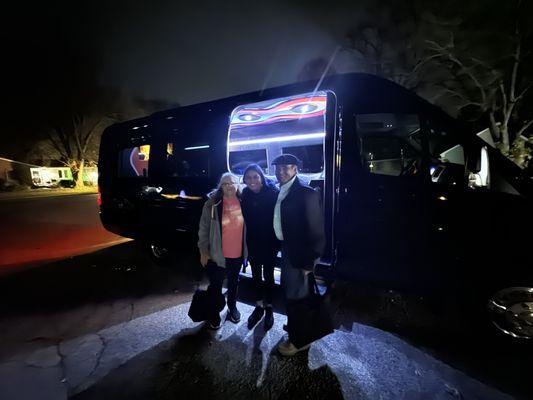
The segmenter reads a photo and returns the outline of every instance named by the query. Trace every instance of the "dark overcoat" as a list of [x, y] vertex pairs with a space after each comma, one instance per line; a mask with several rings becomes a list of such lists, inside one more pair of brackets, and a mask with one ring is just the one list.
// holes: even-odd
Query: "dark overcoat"
[[284, 247], [288, 253], [287, 255], [291, 265], [295, 268], [308, 270], [312, 270], [314, 266], [314, 261], [323, 254], [326, 240], [325, 237], [323, 213], [320, 198], [320, 194], [310, 187], [304, 184], [296, 177], [284, 200], [281, 203], [280, 208]]

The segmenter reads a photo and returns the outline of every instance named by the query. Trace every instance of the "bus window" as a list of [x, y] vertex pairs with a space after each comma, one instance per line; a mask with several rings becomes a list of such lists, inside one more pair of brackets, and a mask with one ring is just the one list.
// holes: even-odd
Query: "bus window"
[[291, 146], [283, 147], [282, 150], [283, 153], [287, 153], [295, 155], [301, 162], [299, 169], [299, 173], [319, 173], [323, 171], [324, 165], [324, 152], [322, 143], [317, 145], [299, 146]]
[[360, 143], [361, 159], [364, 167], [369, 173], [381, 175], [398, 176], [415, 175], [419, 174], [422, 163], [421, 150], [422, 150], [421, 131], [417, 116], [409, 114], [368, 114], [356, 116], [357, 130]]
[[443, 129], [437, 124], [433, 123], [429, 130], [429, 147], [431, 159], [430, 174], [431, 172], [431, 182], [439, 184], [443, 184], [447, 186], [452, 186], [459, 187], [463, 185], [465, 170], [465, 159], [464, 148], [460, 143], [458, 135], [453, 133], [451, 129]]
[[231, 171], [237, 174], [242, 175], [244, 174], [244, 171], [248, 165], [254, 163], [259, 165], [265, 174], [268, 174], [268, 167], [266, 149], [260, 150], [247, 150], [233, 151], [229, 153], [229, 166]]
[[150, 145], [142, 145], [124, 149], [119, 152], [119, 160], [118, 177], [147, 177], [149, 168]]
[[166, 176], [175, 177], [207, 177], [209, 174], [209, 145], [203, 144], [189, 145], [185, 145], [178, 140], [166, 143], [166, 147], [164, 161], [164, 170]]

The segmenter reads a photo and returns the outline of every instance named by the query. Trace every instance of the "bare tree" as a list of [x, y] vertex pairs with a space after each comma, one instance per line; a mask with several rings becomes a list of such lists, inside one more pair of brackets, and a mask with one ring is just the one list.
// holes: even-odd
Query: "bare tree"
[[79, 187], [84, 186], [83, 179], [84, 167], [96, 165], [98, 153], [98, 141], [94, 139], [99, 137], [105, 128], [115, 121], [115, 118], [105, 115], [95, 115], [91, 116], [82, 114], [76, 114], [71, 117], [71, 123], [53, 128], [48, 133], [48, 139], [60, 156], [60, 161], [71, 168], [75, 177], [76, 185]]
[[407, 0], [400, 5], [393, 1], [387, 1], [365, 4], [365, 10], [370, 13], [362, 18], [346, 33], [343, 51], [351, 54], [357, 61], [359, 71], [373, 74], [383, 77], [399, 84], [411, 90], [429, 93], [428, 86], [433, 86], [433, 82], [440, 80], [434, 75], [440, 71], [427, 68], [434, 57], [426, 52], [425, 39], [432, 27], [425, 18], [423, 6], [423, 2], [415, 0]]
[[[85, 167], [97, 165], [100, 138], [106, 127], [118, 121], [137, 118], [168, 107], [177, 105], [168, 102], [135, 98], [110, 90], [96, 88], [86, 96], [87, 100], [76, 105], [77, 109], [72, 105], [66, 110], [55, 116], [52, 127], [47, 130], [47, 141], [54, 150], [50, 153], [50, 158], [55, 158], [63, 164], [71, 168], [76, 182], [76, 186], [80, 187], [84, 186], [83, 177]], [[40, 146], [41, 150], [46, 147]], [[38, 153], [38, 148], [34, 153]]]
[[346, 35], [346, 45], [342, 48], [357, 60], [358, 70], [384, 77], [416, 92], [423, 97], [440, 106], [452, 115], [488, 125], [494, 141], [502, 152], [524, 169], [532, 156], [533, 141], [530, 132], [533, 122], [533, 113], [526, 106], [533, 81], [532, 64], [524, 65], [530, 54], [524, 47], [532, 42], [531, 27], [521, 20], [529, 14], [523, 8], [527, 5], [521, 0], [514, 0], [510, 3], [487, 0], [487, 12], [480, 13], [479, 4], [465, 0], [444, 0], [436, 6], [416, 0], [407, 0], [400, 4], [393, 1], [383, 0], [376, 4], [365, 4], [367, 15], [355, 22], [353, 27]]
[[[508, 35], [502, 32], [493, 31], [491, 37], [498, 35], [500, 40], [505, 39], [501, 50], [496, 47], [491, 51], [485, 51], [484, 57], [475, 56], [476, 50], [468, 46], [466, 34], [462, 37], [463, 43], [459, 44], [453, 31], [448, 32], [449, 38], [446, 43], [430, 40], [426, 41], [432, 58], [439, 61], [443, 67], [447, 68], [454, 79], [443, 82], [447, 94], [455, 97], [460, 101], [459, 110], [468, 110], [477, 117], [487, 117], [492, 138], [502, 152], [524, 169], [532, 158], [533, 139], [525, 135], [533, 124], [533, 115], [526, 105], [526, 97], [533, 84], [533, 78], [524, 67], [525, 60], [531, 53], [524, 54], [524, 36], [520, 22], [521, 9], [523, 5], [521, 0], [516, 0], [512, 32]], [[493, 39], [488, 45], [494, 45]], [[503, 56], [494, 57], [495, 53]]]

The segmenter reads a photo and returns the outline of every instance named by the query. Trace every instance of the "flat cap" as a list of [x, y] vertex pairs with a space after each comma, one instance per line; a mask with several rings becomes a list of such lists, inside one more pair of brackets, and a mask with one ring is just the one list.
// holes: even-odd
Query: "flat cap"
[[284, 165], [300, 165], [301, 161], [295, 156], [291, 154], [281, 154], [273, 159], [271, 163], [271, 165], [283, 164]]

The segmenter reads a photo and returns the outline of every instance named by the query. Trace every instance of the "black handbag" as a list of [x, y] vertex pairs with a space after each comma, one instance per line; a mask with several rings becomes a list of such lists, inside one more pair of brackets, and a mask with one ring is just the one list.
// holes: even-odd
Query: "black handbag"
[[192, 298], [188, 314], [192, 321], [197, 322], [205, 321], [211, 318], [214, 314], [222, 311], [225, 306], [225, 298], [221, 293], [213, 295], [206, 290], [197, 289]]
[[287, 307], [287, 315], [288, 319], [287, 330], [290, 342], [299, 348], [309, 344], [333, 332], [333, 323], [328, 306], [324, 298], [320, 293], [315, 279], [313, 274], [309, 274], [310, 295], [306, 298], [288, 302]]

